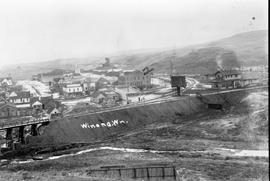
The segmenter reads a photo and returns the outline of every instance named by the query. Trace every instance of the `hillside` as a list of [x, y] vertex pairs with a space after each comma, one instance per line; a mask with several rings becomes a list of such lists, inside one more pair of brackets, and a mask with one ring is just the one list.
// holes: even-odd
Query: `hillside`
[[[173, 60], [174, 69], [178, 72], [185, 73], [210, 73], [218, 67], [218, 62], [223, 62], [223, 66], [230, 68], [231, 67], [236, 67], [240, 65], [248, 66], [257, 65], [268, 65], [268, 30], [247, 32], [234, 35], [230, 37], [203, 44], [189, 46], [181, 48], [171, 49], [138, 50], [119, 53], [109, 56], [112, 62], [120, 65], [124, 68], [137, 69], [141, 69], [148, 65], [154, 68], [156, 72], [169, 72], [170, 68], [169, 60]], [[43, 73], [48, 72], [56, 68], [70, 70], [74, 70], [76, 64], [84, 64], [80, 66], [87, 70], [94, 67], [104, 62], [104, 57], [92, 57], [88, 58], [81, 58], [59, 59], [51, 61], [18, 65], [14, 65], [2, 68], [0, 71], [0, 77], [6, 76], [10, 73], [15, 79], [27, 79], [31, 78], [31, 75], [43, 72]], [[217, 59], [222, 58], [222, 61]]]
[[[0, 77], [7, 76], [10, 74], [15, 80], [30, 79], [31, 79], [32, 75], [38, 74], [41, 73], [46, 73], [51, 71], [55, 69], [74, 70], [76, 63], [77, 65], [78, 63], [81, 68], [82, 66], [91, 68], [95, 67], [98, 58], [94, 57], [92, 58], [77, 58], [63, 59], [59, 59], [48, 61], [41, 62], [37, 63], [30, 63], [18, 65], [12, 65], [4, 67], [0, 69]], [[84, 65], [80, 65], [80, 64], [82, 64]]]
[[217, 41], [209, 43], [208, 46], [216, 46], [230, 49], [236, 52], [240, 64], [253, 66], [254, 65], [262, 65], [260, 64], [267, 65], [268, 63], [268, 31], [266, 30], [263, 30], [259, 31], [255, 31], [238, 34], [234, 35], [234, 36]]
[[[268, 30], [261, 30], [255, 31], [242, 33], [234, 35], [230, 37], [218, 40], [213, 42], [197, 45], [190, 46], [173, 50], [160, 50], [155, 52], [145, 53], [140, 53], [125, 55], [121, 55], [112, 57], [112, 61], [123, 64], [140, 69], [146, 66], [150, 66], [154, 67], [157, 72], [169, 72], [169, 68], [170, 66], [169, 61], [172, 60], [174, 65], [174, 69], [179, 72], [188, 73], [205, 73], [213, 71], [217, 66], [216, 58], [223, 55], [223, 59], [224, 66], [228, 68], [237, 66], [242, 65], [246, 66], [261, 65], [268, 65]], [[232, 54], [228, 57], [222, 54], [226, 53]]]
[[212, 47], [208, 48], [204, 48], [196, 50], [193, 51], [184, 56], [180, 57], [167, 56], [165, 60], [151, 64], [151, 68], [152, 67], [160, 72], [170, 72], [170, 62], [169, 64], [170, 59], [173, 59], [173, 70], [177, 72], [185, 73], [190, 74], [196, 73], [197, 74], [204, 74], [211, 73], [215, 72], [218, 68], [223, 68], [227, 69], [232, 68], [239, 67], [239, 63], [236, 55], [233, 51], [226, 49], [215, 47]]

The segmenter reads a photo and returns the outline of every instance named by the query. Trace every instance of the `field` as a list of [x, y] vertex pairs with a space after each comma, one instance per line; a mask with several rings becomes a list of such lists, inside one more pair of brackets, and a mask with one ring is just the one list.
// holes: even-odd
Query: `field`
[[[268, 153], [268, 92], [262, 91], [250, 94], [242, 100], [240, 104], [222, 111], [218, 110], [211, 110], [188, 116], [180, 115], [167, 118], [166, 122], [148, 125], [142, 129], [138, 129], [123, 135], [109, 139], [101, 143], [49, 154], [43, 154], [47, 159], [39, 161], [34, 161], [26, 157], [27, 162], [20, 162], [20, 160], [14, 160], [8, 165], [2, 163], [0, 174], [0, 180], [20, 180], [24, 179], [33, 180], [121, 180], [117, 178], [96, 177], [90, 174], [88, 170], [98, 168], [105, 165], [123, 165], [127, 166], [163, 163], [175, 164], [177, 171], [177, 180], [226, 180], [235, 181], [239, 180], [250, 181], [269, 180], [268, 171], [269, 162]], [[264, 155], [259, 155], [259, 153], [264, 153]]]

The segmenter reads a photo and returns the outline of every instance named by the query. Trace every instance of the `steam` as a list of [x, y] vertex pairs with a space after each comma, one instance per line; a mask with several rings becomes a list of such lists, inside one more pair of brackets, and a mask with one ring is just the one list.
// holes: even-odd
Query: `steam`
[[220, 70], [222, 70], [223, 69], [222, 64], [223, 60], [220, 54], [219, 53], [216, 57], [217, 68]]

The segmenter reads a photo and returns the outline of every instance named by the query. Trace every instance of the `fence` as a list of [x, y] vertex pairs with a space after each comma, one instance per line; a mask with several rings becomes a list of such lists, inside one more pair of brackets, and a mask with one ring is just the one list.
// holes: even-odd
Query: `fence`
[[87, 174], [96, 177], [100, 177], [117, 178], [122, 179], [126, 178], [137, 180], [160, 181], [164, 180], [169, 181], [176, 181], [177, 175], [177, 174], [176, 170], [174, 166], [149, 166], [147, 167], [138, 167], [128, 168], [118, 167], [120, 168], [115, 167], [103, 168], [101, 166], [101, 169], [89, 170]]

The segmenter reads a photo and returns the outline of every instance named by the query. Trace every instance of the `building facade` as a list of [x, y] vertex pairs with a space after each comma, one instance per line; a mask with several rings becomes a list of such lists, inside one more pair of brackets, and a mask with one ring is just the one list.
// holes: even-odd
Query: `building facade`
[[236, 88], [241, 87], [248, 86], [254, 83], [256, 83], [256, 79], [251, 79], [243, 78], [240, 72], [236, 70], [221, 70], [223, 71], [218, 71], [214, 74], [216, 79], [212, 80], [213, 86], [215, 88]]
[[63, 93], [65, 97], [73, 97], [82, 96], [83, 94], [83, 88], [81, 84], [79, 83], [68, 83], [70, 84], [66, 84], [63, 88]]
[[92, 99], [91, 99], [93, 103], [100, 104], [106, 106], [112, 106], [116, 105], [119, 100], [120, 102], [120, 96], [117, 92], [108, 90], [103, 90], [105, 91], [96, 91], [91, 95]]
[[9, 102], [13, 103], [14, 104], [18, 107], [31, 107], [30, 102], [31, 95], [29, 91], [24, 91], [14, 92], [16, 91], [9, 93]]
[[15, 104], [8, 102], [4, 102], [6, 103], [1, 103], [0, 106], [0, 119], [15, 118], [17, 117], [30, 116], [32, 115], [32, 109], [30, 108], [18, 108]]
[[153, 74], [149, 74], [143, 75], [145, 74], [141, 71], [137, 70], [134, 70], [130, 71], [124, 71], [122, 75], [118, 77], [118, 84], [120, 85], [136, 87], [150, 87], [151, 85], [151, 75]]

